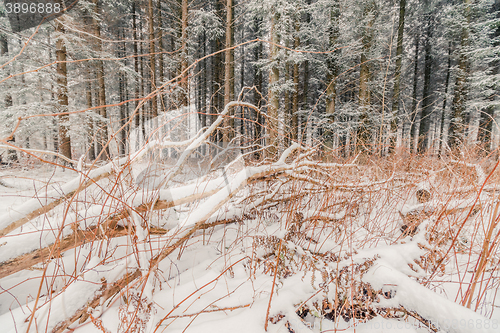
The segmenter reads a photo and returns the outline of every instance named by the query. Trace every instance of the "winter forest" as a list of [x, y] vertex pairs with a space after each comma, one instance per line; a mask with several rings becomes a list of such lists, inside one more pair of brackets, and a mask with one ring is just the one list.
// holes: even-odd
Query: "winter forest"
[[[0, 332], [148, 333], [153, 332], [280, 332], [284, 333], [357, 332], [500, 332], [500, 0], [5, 0], [0, 6]], [[42, 9], [46, 16], [28, 27], [20, 18]]]

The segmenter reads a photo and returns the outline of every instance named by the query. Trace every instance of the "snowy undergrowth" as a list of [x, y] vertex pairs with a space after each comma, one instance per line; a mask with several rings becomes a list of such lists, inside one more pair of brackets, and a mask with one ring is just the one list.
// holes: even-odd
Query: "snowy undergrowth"
[[[446, 167], [461, 167], [453, 175], [435, 176], [449, 171], [395, 172], [393, 167], [322, 163], [295, 153], [293, 147], [276, 163], [258, 166], [246, 166], [194, 176], [189, 169], [188, 181], [167, 186], [155, 175], [153, 188], [133, 184], [146, 166], [139, 166], [130, 173], [124, 168], [96, 182], [51, 210], [37, 216], [2, 238], [0, 250], [0, 287], [0, 323], [4, 332], [62, 332], [68, 327], [79, 333], [98, 332], [214, 332], [322, 332], [339, 330], [369, 332], [403, 331], [408, 332], [496, 332], [499, 326], [496, 293], [498, 286], [498, 211], [495, 174], [487, 178], [474, 167], [452, 163]], [[432, 198], [421, 200], [414, 194], [420, 188], [432, 193]], [[154, 172], [168, 178], [169, 168], [154, 166]], [[17, 268], [27, 255], [31, 264]], [[13, 195], [11, 187], [0, 190]], [[21, 202], [9, 207], [14, 212]], [[182, 178], [182, 171], [174, 176]]]

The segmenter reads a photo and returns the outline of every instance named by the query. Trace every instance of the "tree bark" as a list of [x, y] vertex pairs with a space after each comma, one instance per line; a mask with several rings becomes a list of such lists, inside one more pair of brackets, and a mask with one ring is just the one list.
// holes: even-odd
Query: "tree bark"
[[[292, 97], [291, 122], [291, 137], [295, 142], [298, 138], [298, 122], [299, 100], [299, 65], [296, 61], [293, 66], [293, 83], [294, 89]], [[300, 42], [299, 33], [300, 26], [298, 21], [296, 21], [295, 25], [294, 48], [297, 50], [300, 46]]]
[[[287, 88], [284, 93], [283, 113], [285, 116], [285, 131], [283, 139], [285, 140], [285, 145], [289, 146], [290, 140], [288, 129], [291, 127], [291, 120], [289, 116], [291, 112], [291, 107], [290, 92]], [[290, 65], [289, 61], [285, 60], [285, 64], [284, 73], [285, 85], [290, 81]], [[288, 59], [289, 55], [288, 50], [285, 50], [285, 59]], [[288, 40], [285, 45], [288, 49], [290, 46]]]
[[[125, 74], [121, 70], [118, 77], [119, 85], [119, 99], [122, 104], [120, 106], [120, 127], [123, 127], [120, 134], [119, 151], [120, 156], [126, 154], [127, 141], [128, 135], [128, 127], [124, 127], [124, 126], [128, 120], [128, 103], [123, 103], [128, 100], [127, 87], [127, 78]], [[126, 56], [125, 33], [121, 27], [118, 34], [120, 38], [124, 41], [118, 45], [119, 51], [118, 50], [119, 58], [123, 58]]]
[[419, 129], [418, 152], [422, 153], [426, 152], [430, 145], [430, 131], [433, 120], [431, 106], [431, 82], [432, 56], [431, 52], [432, 44], [432, 33], [433, 25], [432, 27], [433, 14], [429, 12], [427, 20], [427, 28], [425, 44], [424, 69], [424, 82], [422, 100], [422, 107], [420, 125]]
[[[200, 114], [201, 122], [201, 126], [203, 127], [207, 126], [207, 104], [206, 106], [207, 98], [207, 78], [208, 74], [207, 69], [207, 59], [203, 59], [201, 65], [202, 69], [201, 78], [200, 101], [201, 99], [201, 110], [202, 114]], [[202, 57], [206, 57], [206, 34], [204, 30], [202, 38]]]
[[[234, 99], [234, 50], [229, 49], [233, 44], [233, 31], [234, 33], [233, 24], [233, 0], [226, 0], [226, 20], [225, 53], [224, 76], [224, 107], [231, 101]], [[226, 147], [234, 136], [234, 118], [231, 114], [235, 112], [230, 112], [227, 117], [225, 117], [223, 124], [223, 143]]]
[[[161, 7], [162, 0], [157, 0], [157, 14], [158, 20], [157, 18], [158, 34], [157, 32], [158, 40], [158, 52], [162, 52], [164, 51], [163, 44], [163, 20], [162, 5]], [[160, 53], [158, 56], [158, 81], [161, 86], [164, 82], [164, 57], [163, 53]], [[160, 95], [160, 110], [165, 112], [165, 100], [164, 95]]]
[[[242, 91], [245, 86], [245, 70], [246, 62], [245, 51], [245, 47], [244, 44], [241, 48], [241, 55], [240, 78], [240, 91]], [[248, 123], [246, 122], [245, 107], [240, 107], [241, 113], [240, 112], [241, 117], [239, 130], [239, 134], [243, 137], [245, 137], [245, 133], [247, 132]], [[245, 41], [245, 32], [246, 34], [245, 26], [243, 26], [241, 30], [241, 42]]]
[[[96, 157], [95, 152], [94, 127], [94, 120], [92, 119], [92, 115], [89, 115], [87, 119], [88, 133], [87, 132], [88, 148], [88, 156], [89, 160], [93, 161]], [[89, 67], [88, 80], [86, 86], [86, 94], [87, 108], [90, 109], [93, 107], [92, 89], [90, 68]]]
[[[266, 123], [267, 141], [266, 146], [268, 146], [267, 152], [267, 156], [271, 158], [277, 157], [276, 156], [279, 143], [278, 122], [279, 95], [276, 90], [279, 79], [279, 70], [276, 63], [277, 61], [278, 49], [276, 45], [272, 44], [270, 46], [270, 62], [272, 63], [269, 75], [268, 97], [269, 103], [267, 112]], [[270, 34], [272, 43], [279, 43], [276, 28], [276, 22], [279, 18], [278, 13], [272, 13]]]
[[[332, 127], [334, 123], [336, 100], [336, 80], [338, 73], [338, 69], [337, 60], [338, 52], [334, 52], [328, 55], [327, 66], [328, 66], [327, 79], [326, 100], [326, 115], [328, 118], [329, 126]], [[338, 21], [340, 13], [338, 5], [332, 5], [335, 6], [331, 9], [330, 16], [329, 48], [332, 51], [337, 45], [337, 41], [339, 32]], [[333, 148], [334, 134], [332, 128], [326, 129], [325, 138], [325, 145], [331, 149]]]
[[452, 117], [450, 125], [449, 137], [448, 140], [450, 149], [455, 150], [459, 149], [464, 142], [465, 131], [464, 116], [466, 109], [467, 88], [467, 84], [469, 73], [469, 67], [467, 53], [469, 34], [468, 28], [469, 20], [469, 10], [470, 0], [464, 0], [466, 7], [467, 24], [462, 27], [459, 59], [458, 68], [458, 72], [455, 83], [454, 94], [452, 105]]
[[[134, 66], [134, 70], [137, 76], [141, 75], [140, 74], [139, 69], [138, 46], [137, 21], [136, 17], [137, 13], [135, 0], [132, 3], [132, 20], [133, 40], [133, 44]], [[139, 103], [138, 99], [140, 95], [140, 82], [136, 81], [135, 88], [135, 94], [134, 96], [135, 100], [134, 109], [136, 113], [134, 120], [134, 125], [137, 130], [139, 129], [140, 121], [140, 112], [141, 111], [137, 110]], [[136, 139], [138, 142], [138, 137]]]
[[414, 144], [416, 138], [418, 134], [418, 125], [419, 115], [417, 99], [418, 77], [418, 70], [419, 50], [420, 34], [418, 31], [415, 40], [415, 48], [414, 63], [413, 84], [412, 107], [411, 112], [409, 140], [409, 147], [412, 152], [415, 152], [416, 148]]
[[402, 141], [402, 134], [403, 136], [402, 126], [397, 127], [401, 122], [401, 115], [399, 110], [400, 94], [400, 86], [402, 65], [403, 53], [403, 38], [404, 32], [405, 16], [406, 0], [400, 0], [400, 5], [399, 16], [397, 44], [396, 55], [396, 64], [394, 82], [392, 108], [391, 135], [396, 134], [396, 138], [395, 147], [397, 148], [401, 147]]
[[188, 0], [182, 0], [181, 7], [181, 73], [182, 73], [180, 85], [182, 91], [181, 94], [181, 106], [187, 106], [189, 97], [188, 86], [188, 75], [187, 70], [188, 64], [187, 51], [187, 42], [188, 34], [187, 36], [188, 22]]
[[[8, 54], [9, 50], [8, 45], [8, 40], [6, 35], [4, 34], [0, 34], [0, 55], [4, 55]], [[7, 93], [4, 98], [4, 103], [6, 108], [10, 107], [14, 104], [13, 103], [12, 97], [10, 93]]]
[[[101, 160], [107, 160], [110, 158], [109, 145], [107, 144], [109, 139], [108, 134], [107, 122], [106, 97], [106, 91], [104, 75], [104, 66], [102, 60], [98, 59], [96, 62], [96, 72], [98, 87], [98, 104], [100, 107], [99, 111], [100, 115], [105, 121], [100, 123], [99, 134], [97, 141], [98, 141], [98, 155]], [[93, 19], [94, 33], [96, 40], [96, 45], [95, 49], [97, 57], [102, 56], [102, 46], [100, 24], [95, 17], [100, 14], [99, 2], [98, 0], [94, 0], [94, 13], [95, 15]], [[105, 147], [104, 152], [103, 147]]]
[[[153, 0], [148, 0], [148, 21], [149, 43], [149, 49], [150, 57], [149, 55], [150, 75], [150, 79], [151, 93], [155, 90], [157, 85], [156, 78], [156, 67], [155, 44], [154, 19]], [[158, 110], [157, 99], [156, 95], [152, 96], [150, 101], [151, 113], [150, 117], [156, 118], [158, 115]]]
[[[358, 148], [363, 151], [369, 151], [372, 149], [366, 146], [371, 144], [371, 137], [370, 114], [369, 116], [371, 102], [370, 89], [369, 91], [370, 71], [367, 56], [372, 46], [372, 42], [373, 34], [372, 30], [374, 22], [374, 16], [367, 22], [366, 28], [365, 26], [362, 39], [362, 52], [360, 62], [359, 87], [359, 106], [361, 115], [360, 118], [360, 123], [357, 136]], [[373, 1], [365, 6], [363, 17], [366, 18], [369, 14], [374, 12], [375, 8], [376, 7]]]
[[67, 55], [66, 47], [64, 43], [63, 35], [65, 30], [61, 22], [57, 20], [56, 25], [56, 32], [60, 34], [56, 42], [57, 77], [56, 81], [58, 86], [58, 94], [57, 94], [59, 109], [59, 113], [66, 113], [58, 116], [59, 124], [58, 123], [59, 133], [59, 153], [72, 160], [71, 143], [69, 132], [69, 122], [68, 107], [69, 103], [68, 99], [67, 74], [67, 67], [66, 63]]
[[[496, 143], [494, 143], [493, 126], [495, 114], [496, 114], [495, 109], [498, 110], [498, 106], [488, 106], [481, 114], [480, 122], [478, 139], [482, 144], [485, 150], [488, 152], [495, 147]], [[491, 75], [494, 76], [498, 75], [500, 72], [500, 62], [498, 59], [491, 62], [490, 66], [491, 70]], [[495, 13], [497, 18], [500, 18], [500, 0], [496, 0], [492, 8], [492, 12]], [[500, 25], [495, 31], [492, 37], [498, 41], [498, 37], [500, 36]], [[490, 96], [490, 101], [493, 101], [498, 98], [498, 93]], [[500, 43], [498, 42], [494, 42], [494, 46], [498, 47]]]
[[451, 62], [452, 58], [451, 56], [452, 44], [453, 43], [449, 42], [448, 49], [448, 54], [447, 69], [445, 83], [444, 97], [442, 111], [442, 119], [441, 126], [442, 124], [441, 133], [441, 140], [440, 155], [444, 155], [447, 144], [447, 140], [449, 125], [449, 116], [447, 116], [446, 107], [447, 106], [449, 85], [451, 69]]
[[[0, 34], [0, 55], [6, 55], [9, 53], [8, 40], [6, 35], [4, 34]], [[13, 101], [12, 96], [8, 91], [4, 98], [4, 102], [5, 108], [9, 108], [9, 107], [13, 106]], [[17, 159], [17, 152], [13, 150], [8, 150], [7, 155], [7, 159], [12, 161], [16, 161]], [[15, 142], [15, 135], [14, 135], [9, 142]], [[7, 82], [7, 90], [10, 86]], [[8, 75], [8, 69], [3, 69], [6, 70]]]
[[[262, 71], [255, 65], [253, 67], [253, 85], [255, 88], [253, 92], [253, 104], [259, 108], [260, 111], [263, 89], [263, 78]], [[255, 155], [256, 159], [260, 159], [262, 156], [261, 151], [263, 130], [264, 120], [261, 112], [256, 112], [252, 111], [255, 115], [255, 138], [257, 145], [257, 151]], [[262, 59], [263, 49], [263, 43], [258, 43], [253, 52], [253, 60], [254, 64], [258, 63], [258, 61]], [[261, 23], [261, 19], [255, 18], [254, 23], [254, 38], [259, 37], [259, 27]]]

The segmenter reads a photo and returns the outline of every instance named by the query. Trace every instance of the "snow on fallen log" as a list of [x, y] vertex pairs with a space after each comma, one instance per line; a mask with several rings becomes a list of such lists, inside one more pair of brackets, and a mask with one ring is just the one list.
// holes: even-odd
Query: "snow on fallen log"
[[[51, 246], [56, 240], [53, 231], [59, 224], [36, 233], [27, 232], [9, 237], [3, 245], [0, 255], [0, 278], [7, 276], [49, 259]], [[151, 197], [148, 192], [141, 193], [132, 200], [136, 204], [132, 207], [136, 213], [144, 213], [150, 210], [161, 210], [188, 203], [208, 197], [220, 190], [225, 181], [224, 177], [220, 177], [213, 180], [188, 185], [172, 189], [159, 191], [159, 199], [155, 202], [143, 202], [143, 199]], [[96, 205], [85, 211], [85, 215], [90, 217], [80, 222], [80, 227], [87, 231], [79, 230], [75, 233], [67, 226], [62, 238], [58, 243], [58, 252], [63, 252], [81, 245], [87, 242], [105, 237], [115, 237], [123, 234], [116, 228], [119, 221], [129, 217], [130, 210], [124, 210], [108, 217], [105, 221], [98, 225], [99, 218], [102, 207]], [[65, 225], [69, 225], [79, 219], [84, 212], [80, 214], [71, 214], [66, 217]], [[43, 239], [42, 248], [40, 248], [40, 239]], [[160, 230], [152, 230], [157, 234]]]
[[20, 206], [0, 216], [0, 237], [4, 236], [33, 219], [48, 212], [80, 191], [88, 187], [101, 179], [108, 177], [111, 173], [111, 164], [104, 167], [90, 171], [86, 177], [82, 175], [77, 177], [58, 188], [45, 192], [43, 196], [38, 196], [29, 200]]
[[[399, 211], [402, 216], [409, 216], [419, 214], [424, 214], [429, 216], [435, 212], [439, 211], [439, 212], [443, 211], [449, 214], [458, 212], [466, 209], [470, 209], [474, 204], [476, 198], [471, 197], [467, 199], [458, 199], [452, 200], [445, 202], [438, 200], [432, 200], [427, 202], [414, 205], [404, 205]], [[491, 197], [482, 195], [479, 199], [479, 202], [475, 204], [475, 208], [479, 209], [487, 204], [492, 202]]]
[[29, 200], [14, 210], [7, 212], [0, 216], [0, 237], [2, 237], [33, 219], [48, 212], [66, 200], [100, 180], [109, 176], [122, 166], [133, 163], [143, 157], [149, 151], [156, 148], [167, 148], [189, 146], [195, 141], [199, 140], [199, 135], [191, 139], [179, 142], [161, 141], [154, 140], [150, 142], [137, 152], [129, 156], [117, 159], [99, 168], [82, 173], [78, 176], [58, 188], [45, 192], [43, 195]]
[[[76, 311], [93, 298], [95, 294], [99, 294], [102, 286], [98, 281], [105, 283], [107, 279], [114, 279], [123, 275], [126, 266], [125, 259], [116, 264], [106, 265], [102, 265], [99, 258], [92, 258], [86, 265], [85, 271], [76, 276], [74, 281], [51, 299], [38, 307], [35, 312], [30, 314], [36, 301], [31, 302], [25, 306], [17, 308], [12, 311], [12, 316], [17, 319], [12, 331], [17, 331], [28, 332], [28, 327], [30, 332], [52, 332], [57, 329], [58, 324]], [[32, 315], [34, 320], [30, 323]]]
[[[381, 290], [386, 286], [391, 286], [391, 298], [387, 299], [382, 298], [378, 306], [382, 308], [397, 308], [401, 306], [408, 311], [413, 311], [436, 327], [442, 329], [447, 332], [466, 333], [489, 332], [497, 332], [493, 329], [486, 329], [483, 324], [489, 320], [479, 314], [444, 297], [426, 288], [392, 266], [388, 261], [378, 259], [375, 264], [363, 277], [363, 281], [369, 283], [375, 290]], [[468, 326], [471, 321], [475, 325]], [[476, 323], [482, 323], [477, 326]]]
[[[192, 183], [184, 186], [156, 191], [143, 191], [136, 193], [130, 201], [131, 208], [137, 213], [145, 213], [151, 210], [161, 210], [207, 198], [213, 196], [212, 200], [205, 203], [196, 212], [210, 212], [199, 221], [208, 220], [218, 209], [222, 205], [218, 199], [225, 199], [224, 203], [232, 197], [221, 197], [221, 189], [231, 188], [227, 177], [219, 177], [212, 180]], [[39, 248], [40, 232], [21, 234], [9, 237], [3, 246], [0, 258], [0, 278], [4, 277], [35, 265], [48, 259], [51, 252], [51, 246], [56, 240], [52, 230], [58, 226], [54, 225], [48, 230], [41, 230], [44, 247]], [[116, 229], [119, 221], [128, 218], [130, 214], [130, 209], [126, 209], [110, 216], [103, 222], [97, 226], [101, 206], [95, 206], [86, 212], [95, 217], [90, 220], [84, 219], [80, 222], [80, 229], [90, 228], [86, 231], [79, 230], [75, 235], [68, 226], [63, 233], [63, 238], [58, 241], [58, 254], [88, 242], [106, 237], [115, 237], [123, 234]], [[293, 168], [293, 164], [289, 165], [280, 160], [273, 167], [263, 166], [241, 171], [235, 178], [238, 183], [238, 190], [246, 185], [246, 177], [251, 180], [257, 179]], [[65, 225], [68, 225], [78, 220], [81, 216], [69, 214], [66, 218]], [[285, 156], [300, 146], [296, 145]], [[153, 194], [158, 198], [152, 201]], [[237, 189], [232, 189], [231, 192], [237, 192]]]
[[[149, 274], [157, 268], [160, 262], [164, 259], [191, 237], [197, 231], [212, 226], [206, 223], [212, 216], [216, 212], [250, 181], [274, 174], [281, 173], [294, 167], [294, 163], [289, 164], [285, 163], [286, 159], [293, 151], [302, 148], [297, 144], [295, 144], [286, 150], [278, 161], [270, 165], [266, 165], [257, 167], [248, 167], [237, 173], [232, 180], [226, 186], [210, 197], [204, 202], [191, 214], [182, 221], [178, 226], [162, 237], [166, 244], [161, 251], [152, 258], [149, 263]], [[89, 308], [94, 308], [100, 304], [126, 288], [130, 284], [143, 275], [142, 269], [136, 269], [110, 285], [108, 288], [104, 288], [97, 293], [94, 298], [64, 321], [60, 322], [53, 330], [53, 333], [62, 332], [68, 328], [72, 323], [81, 318], [86, 318]], [[173, 245], [167, 242], [176, 239]], [[146, 275], [143, 279], [146, 284], [148, 279]]]
[[[494, 332], [494, 329], [485, 329], [483, 325], [471, 327], [467, 324], [471, 322], [484, 324], [488, 319], [477, 313], [440, 295], [420, 284], [411, 277], [422, 277], [426, 275], [424, 271], [419, 266], [415, 264], [415, 260], [420, 260], [426, 253], [425, 249], [430, 247], [425, 238], [425, 228], [421, 229], [409, 243], [377, 247], [372, 249], [362, 250], [352, 258], [356, 263], [371, 258], [376, 258], [369, 270], [362, 276], [362, 281], [370, 284], [374, 290], [382, 291], [385, 296], [380, 298], [378, 303], [373, 304], [378, 308], [398, 308], [402, 307], [407, 311], [413, 312], [416, 318], [422, 319], [429, 324], [450, 333]], [[460, 325], [466, 321], [466, 325]]]

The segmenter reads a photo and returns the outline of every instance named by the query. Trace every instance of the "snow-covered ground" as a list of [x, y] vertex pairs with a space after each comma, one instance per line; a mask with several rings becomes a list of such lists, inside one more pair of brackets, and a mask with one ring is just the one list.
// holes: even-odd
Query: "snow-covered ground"
[[[139, 160], [131, 165], [116, 161], [82, 176], [78, 172], [41, 166], [30, 169], [2, 169], [0, 177], [0, 227], [4, 229], [13, 223], [17, 226], [0, 240], [0, 326], [2, 332], [62, 332], [69, 327], [78, 333], [105, 332], [310, 332], [497, 332], [500, 326], [498, 256], [499, 229], [496, 225], [498, 210], [495, 192], [482, 191], [454, 192], [452, 186], [465, 188], [458, 179], [390, 172], [381, 173], [363, 165], [315, 162], [293, 152], [299, 147], [290, 147], [276, 163], [255, 166], [235, 163], [209, 172], [192, 161], [176, 172], [176, 164]], [[419, 203], [414, 191], [426, 187], [433, 195], [431, 200]], [[418, 222], [414, 231], [403, 235], [401, 225]], [[58, 204], [43, 212], [37, 210], [57, 200]], [[96, 179], [81, 191], [82, 185], [90, 178]], [[475, 287], [473, 297], [466, 296], [471, 285]], [[487, 182], [487, 178], [477, 176], [477, 182]], [[485, 246], [490, 255], [480, 256]]]

